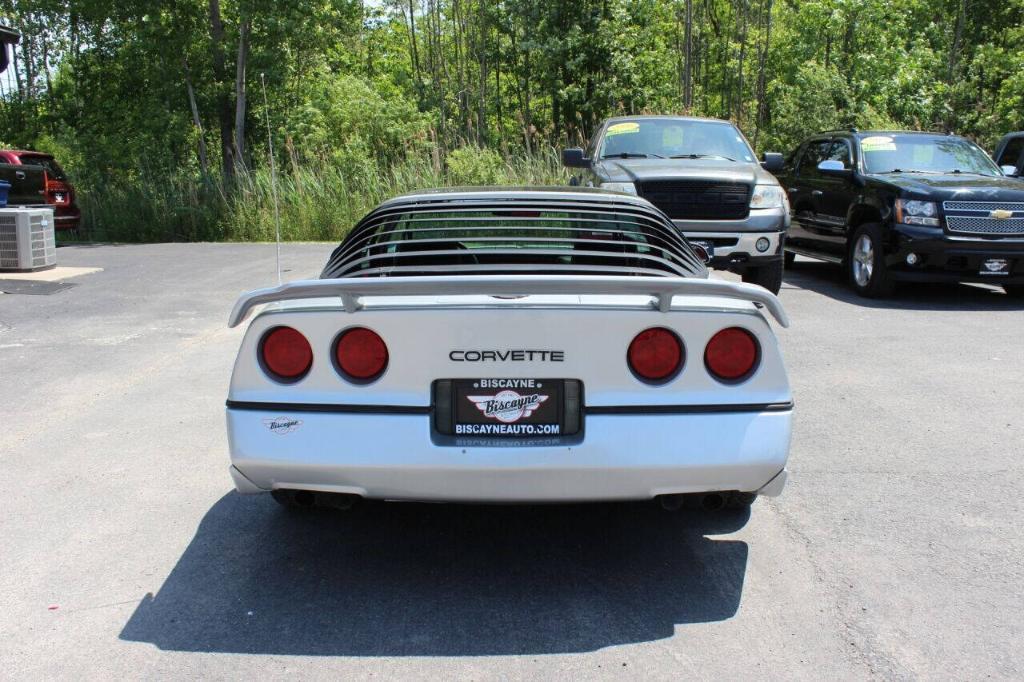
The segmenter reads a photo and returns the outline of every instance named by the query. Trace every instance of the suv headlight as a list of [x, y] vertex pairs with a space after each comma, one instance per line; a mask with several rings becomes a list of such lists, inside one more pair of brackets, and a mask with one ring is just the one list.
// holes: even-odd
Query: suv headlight
[[786, 197], [784, 192], [781, 186], [776, 184], [759, 184], [755, 186], [750, 202], [750, 208], [755, 209], [762, 209], [783, 208]]
[[600, 188], [634, 195], [638, 195], [634, 183], [624, 182], [607, 182], [600, 184]]
[[895, 203], [896, 221], [903, 224], [929, 226], [939, 227], [939, 221], [937, 203], [928, 201], [910, 200], [897, 199]]

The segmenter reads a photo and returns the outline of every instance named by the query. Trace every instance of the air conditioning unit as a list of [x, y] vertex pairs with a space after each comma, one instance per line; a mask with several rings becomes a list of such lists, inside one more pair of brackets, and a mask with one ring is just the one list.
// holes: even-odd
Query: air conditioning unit
[[56, 253], [53, 210], [49, 208], [2, 208], [0, 212], [0, 271], [34, 271], [56, 267]]

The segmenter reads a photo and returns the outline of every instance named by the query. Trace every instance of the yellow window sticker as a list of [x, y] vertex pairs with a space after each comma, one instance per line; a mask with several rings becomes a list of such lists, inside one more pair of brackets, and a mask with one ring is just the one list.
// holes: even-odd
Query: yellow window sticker
[[862, 139], [861, 144], [862, 148], [864, 152], [878, 151], [896, 151], [896, 146], [892, 137], [886, 136], [873, 136]]
[[635, 122], [624, 122], [611, 125], [606, 132], [606, 136], [609, 136], [623, 134], [631, 134], [639, 132], [639, 123]]

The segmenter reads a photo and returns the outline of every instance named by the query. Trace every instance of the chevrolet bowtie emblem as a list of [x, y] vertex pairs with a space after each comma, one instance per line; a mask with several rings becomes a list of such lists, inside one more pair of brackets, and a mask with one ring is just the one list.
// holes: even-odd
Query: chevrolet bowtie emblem
[[1000, 209], [989, 211], [989, 217], [995, 219], [1008, 219], [1012, 217], [1013, 213], [1012, 211]]

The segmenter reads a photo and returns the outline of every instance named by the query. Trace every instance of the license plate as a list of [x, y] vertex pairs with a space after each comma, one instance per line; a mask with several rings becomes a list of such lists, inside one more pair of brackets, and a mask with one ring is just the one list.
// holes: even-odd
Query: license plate
[[446, 380], [435, 382], [435, 423], [439, 432], [457, 436], [492, 437], [522, 437], [571, 435], [579, 432], [581, 395], [580, 382], [574, 380], [529, 378], [480, 378]]
[[990, 258], [983, 261], [979, 273], [981, 275], [993, 276], [1010, 275], [1010, 260], [1003, 258]]

